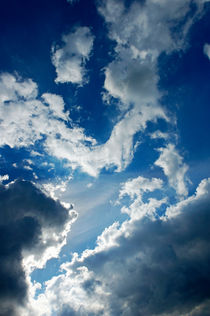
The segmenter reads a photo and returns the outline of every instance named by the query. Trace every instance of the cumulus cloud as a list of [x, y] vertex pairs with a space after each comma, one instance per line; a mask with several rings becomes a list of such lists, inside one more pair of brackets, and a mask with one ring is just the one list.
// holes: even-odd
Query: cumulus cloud
[[169, 183], [171, 187], [175, 189], [175, 190], [179, 196], [185, 196], [188, 194], [187, 183], [186, 173], [188, 169], [187, 165], [183, 162], [183, 158], [182, 157], [178, 152], [173, 144], [169, 144], [165, 147], [159, 149], [160, 153], [161, 153], [159, 158], [155, 161], [155, 165], [156, 165], [162, 168], [165, 174], [168, 178]]
[[[181, 28], [177, 33], [173, 31], [182, 19], [183, 23], [184, 19], [190, 10], [191, 0], [181, 1], [182, 0], [175, 1], [169, 6], [167, 1], [132, 1], [128, 9], [121, 0], [109, 0], [107, 1], [101, 1], [98, 9], [104, 18], [108, 25], [110, 38], [116, 42], [116, 59], [108, 65], [105, 70], [105, 80], [104, 87], [110, 96], [120, 99], [124, 106], [134, 102], [138, 108], [142, 104], [152, 104], [155, 106], [160, 96], [157, 87], [158, 78], [156, 66], [158, 56], [164, 51], [169, 52], [183, 48], [185, 44], [186, 35], [193, 22], [195, 17], [186, 19]], [[197, 14], [201, 9], [201, 3], [197, 1], [198, 7]]]
[[[210, 219], [209, 205], [210, 199], [210, 179], [205, 179], [200, 184], [196, 193], [187, 199], [178, 203], [179, 213], [170, 218], [166, 217], [162, 220], [158, 217], [149, 216], [137, 217], [131, 213], [129, 218], [121, 224], [115, 223], [106, 229], [98, 238], [96, 248], [84, 251], [81, 256], [75, 254], [73, 260], [62, 265], [63, 273], [46, 282], [46, 292], [42, 294], [35, 301], [31, 300], [29, 315], [51, 315], [54, 311], [59, 315], [141, 315], [147, 316], [156, 315], [184, 315], [206, 315], [209, 306], [210, 290], [209, 265], [210, 255], [209, 248], [210, 240], [208, 230]], [[137, 182], [144, 182], [142, 194], [158, 189], [162, 183], [157, 179], [152, 180], [136, 178]], [[133, 197], [139, 193], [130, 189], [132, 185], [131, 179], [127, 184], [128, 194]], [[148, 210], [154, 205], [154, 200], [159, 201], [153, 198], [144, 203], [144, 207]], [[157, 204], [156, 209], [157, 215], [159, 206]], [[126, 183], [122, 189], [126, 189]]]
[[71, 223], [76, 219], [76, 211], [65, 209], [61, 204], [46, 196], [30, 182], [24, 181], [17, 181], [4, 186], [0, 184], [0, 233], [1, 237], [0, 254], [0, 277], [1, 281], [0, 294], [1, 315], [15, 315], [16, 305], [24, 304], [27, 299], [28, 292], [27, 281], [28, 274], [36, 267], [43, 267], [47, 260], [53, 257], [57, 257], [61, 248], [65, 244], [67, 234], [69, 231]]
[[63, 44], [61, 47], [57, 46], [53, 46], [52, 51], [52, 62], [56, 69], [57, 77], [55, 81], [57, 83], [62, 83], [69, 82], [82, 85], [85, 81], [85, 65], [86, 61], [90, 58], [90, 54], [93, 46], [93, 42], [94, 38], [89, 28], [87, 27], [78, 27], [75, 31], [63, 36], [62, 39]]

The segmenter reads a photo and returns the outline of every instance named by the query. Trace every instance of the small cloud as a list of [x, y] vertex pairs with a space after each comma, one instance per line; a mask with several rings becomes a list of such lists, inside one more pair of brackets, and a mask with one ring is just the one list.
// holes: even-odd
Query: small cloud
[[29, 165], [25, 165], [23, 168], [27, 170], [33, 170]]
[[186, 196], [188, 194], [187, 183], [189, 181], [186, 177], [186, 173], [188, 170], [188, 166], [183, 162], [183, 158], [176, 149], [174, 145], [173, 144], [169, 144], [165, 147], [157, 149], [161, 153], [159, 158], [156, 160], [155, 165], [158, 166], [163, 169], [165, 175], [167, 176], [170, 186], [175, 189], [175, 190], [180, 197]]
[[74, 84], [78, 84], [83, 85], [85, 82], [85, 74], [86, 76], [85, 65], [86, 61], [90, 58], [90, 54], [93, 46], [93, 42], [94, 38], [89, 28], [87, 27], [78, 27], [75, 31], [70, 33], [63, 36], [62, 40], [64, 44], [60, 46], [52, 46], [52, 62], [56, 69], [57, 77], [55, 80], [56, 83], [66, 83], [70, 82]]
[[210, 59], [210, 44], [205, 44], [203, 50], [204, 54]]
[[36, 151], [32, 150], [30, 153], [30, 155], [34, 157], [37, 156], [42, 156], [44, 155]]
[[1, 176], [0, 174], [0, 183], [3, 183], [1, 182], [9, 180], [9, 175], [6, 174], [6, 175]]
[[34, 179], [36, 179], [37, 181], [38, 177], [34, 171], [33, 174]]
[[154, 139], [168, 139], [169, 137], [168, 133], [165, 133], [158, 130], [159, 131], [156, 131], [151, 134], [150, 135], [151, 138]]

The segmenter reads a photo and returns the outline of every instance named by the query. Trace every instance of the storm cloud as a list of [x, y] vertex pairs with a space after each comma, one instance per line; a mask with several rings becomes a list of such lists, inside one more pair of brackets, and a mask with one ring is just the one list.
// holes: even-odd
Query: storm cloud
[[[131, 211], [131, 218], [121, 224], [115, 223], [106, 229], [98, 239], [96, 248], [91, 250], [85, 250], [81, 256], [75, 255], [72, 261], [66, 263], [61, 266], [66, 273], [49, 280], [46, 284], [46, 304], [52, 304], [53, 310], [62, 315], [87, 315], [105, 315], [114, 316], [121, 315], [125, 316], [178, 315], [205, 315], [209, 305], [210, 293], [210, 234], [209, 230], [210, 218], [210, 180], [205, 179], [201, 182], [195, 194], [167, 209], [168, 215], [161, 219], [155, 219], [149, 215], [137, 219]], [[149, 209], [154, 202], [144, 203], [143, 207]], [[57, 300], [51, 302], [51, 298], [56, 294]]]
[[[34, 185], [30, 182], [24, 181], [17, 181], [6, 186], [1, 185], [0, 188], [0, 275], [1, 282], [0, 293], [0, 300], [1, 310], [0, 315], [15, 315], [15, 306], [18, 304], [23, 304], [27, 298], [27, 293], [26, 270], [31, 270], [36, 265], [44, 264], [44, 261], [40, 262], [41, 257], [48, 259], [50, 254], [46, 255], [47, 250], [55, 244], [56, 248], [60, 244], [65, 241], [65, 237], [62, 232], [67, 224], [71, 222], [75, 215], [73, 211], [70, 212], [66, 209], [58, 202], [48, 197]], [[52, 229], [57, 237], [57, 246], [50, 233]], [[26, 264], [32, 264], [32, 267], [27, 266], [23, 267], [24, 258]], [[45, 232], [49, 232], [48, 239], [44, 240]], [[31, 259], [26, 261], [32, 254], [33, 258], [33, 265]], [[56, 253], [51, 252], [52, 258]]]

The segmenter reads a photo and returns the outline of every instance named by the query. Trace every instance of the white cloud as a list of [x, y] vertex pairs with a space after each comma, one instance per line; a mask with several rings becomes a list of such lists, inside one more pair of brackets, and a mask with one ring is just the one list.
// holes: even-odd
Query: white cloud
[[210, 178], [209, 178], [201, 181], [201, 182], [198, 186], [194, 195], [191, 196], [182, 201], [181, 201], [175, 205], [169, 206], [166, 211], [166, 217], [170, 218], [175, 217], [192, 206], [192, 204], [195, 208], [197, 204], [198, 209], [200, 204], [201, 205], [206, 203], [210, 197]]
[[117, 167], [116, 171], [119, 172], [125, 169], [132, 160], [134, 152], [134, 143], [133, 138], [136, 133], [145, 129], [148, 121], [155, 121], [159, 118], [165, 118], [164, 112], [159, 106], [152, 110], [149, 106], [145, 106], [141, 111], [134, 109], [128, 112], [114, 127], [111, 134], [109, 139], [105, 144], [97, 146], [91, 150], [90, 154], [83, 158], [84, 171], [87, 170], [90, 175], [96, 176], [100, 170], [104, 167], [109, 168], [110, 166]]
[[209, 44], [205, 44], [203, 50], [205, 55], [210, 59], [210, 45]]
[[150, 135], [151, 138], [154, 139], [162, 138], [163, 139], [168, 139], [169, 138], [169, 134], [167, 133], [162, 132], [158, 130], [156, 131], [151, 134]]
[[21, 97], [27, 99], [31, 99], [36, 98], [37, 94], [37, 85], [30, 79], [23, 80], [23, 79], [16, 75], [16, 76], [6, 73], [2, 73], [0, 79], [0, 90], [1, 102], [4, 102], [17, 101], [19, 97]]
[[[138, 107], [144, 104], [151, 104], [155, 107], [160, 96], [157, 87], [158, 78], [157, 73], [156, 64], [158, 56], [164, 51], [170, 52], [177, 49], [182, 49], [185, 45], [186, 34], [193, 22], [195, 17], [186, 20], [178, 34], [172, 32], [172, 27], [176, 26], [181, 19], [183, 19], [190, 10], [191, 0], [184, 1], [180, 0], [174, 1], [168, 5], [168, 1], [152, 1], [139, 2], [133, 1], [129, 8], [125, 8], [123, 2], [116, 0], [101, 1], [98, 8], [108, 25], [110, 38], [116, 42], [116, 59], [108, 65], [105, 70], [105, 80], [104, 87], [109, 95], [120, 99], [124, 107], [132, 102]], [[200, 12], [201, 8], [196, 12]]]
[[[42, 140], [44, 148], [49, 154], [61, 159], [68, 159], [69, 168], [81, 168], [82, 171], [96, 177], [103, 168], [113, 168], [118, 172], [124, 170], [132, 160], [136, 146], [140, 142], [134, 143], [134, 137], [139, 131], [143, 132], [149, 121], [155, 122], [159, 119], [169, 120], [165, 111], [159, 103], [160, 93], [158, 89], [157, 58], [162, 51], [169, 51], [180, 48], [186, 33], [186, 26], [180, 33], [180, 42], [172, 32], [170, 28], [189, 11], [190, 1], [182, 1], [178, 0], [169, 6], [165, 1], [148, 1], [143, 4], [135, 2], [125, 11], [123, 3], [116, 0], [110, 0], [100, 3], [99, 10], [108, 24], [110, 38], [116, 41], [115, 53], [116, 58], [105, 68], [105, 79], [104, 86], [108, 98], [114, 97], [119, 100], [119, 106], [122, 110], [121, 117], [114, 127], [109, 138], [104, 144], [98, 145], [95, 139], [86, 135], [84, 130], [73, 123], [69, 117], [69, 113], [65, 112], [64, 101], [59, 95], [44, 93], [40, 100], [37, 96], [38, 90], [36, 84], [30, 79], [23, 80], [10, 74], [0, 74], [0, 94], [1, 98], [0, 115], [2, 136], [0, 142], [0, 147], [6, 144], [12, 147], [31, 146], [38, 140]], [[57, 82], [69, 81], [81, 84], [84, 82], [84, 66], [90, 55], [93, 44], [93, 37], [88, 27], [79, 27], [75, 31], [63, 36], [63, 47], [55, 46], [52, 58], [57, 70]], [[179, 194], [186, 194], [186, 188], [181, 183], [180, 176], [177, 175], [176, 184]]]
[[65, 112], [64, 114], [65, 109], [64, 108], [64, 102], [62, 97], [54, 94], [46, 93], [42, 95], [42, 97], [45, 103], [49, 105], [49, 109], [56, 118], [59, 118], [68, 121], [69, 117], [69, 112]]
[[119, 197], [121, 198], [126, 195], [129, 195], [131, 199], [133, 199], [139, 196], [144, 192], [151, 192], [157, 189], [161, 189], [162, 187], [162, 181], [161, 179], [153, 178], [151, 180], [143, 177], [141, 176], [138, 177], [134, 179], [130, 180], [129, 180], [124, 184], [122, 186]]
[[7, 175], [2, 175], [4, 176], [0, 175], [0, 184], [4, 181], [9, 180], [9, 175], [5, 174]]
[[[37, 85], [31, 80], [20, 80], [11, 75], [5, 74], [1, 76], [0, 92], [6, 103], [2, 103], [0, 115], [3, 134], [0, 145], [7, 144], [11, 147], [30, 146], [45, 136], [44, 147], [48, 153], [60, 159], [67, 159], [70, 167], [74, 169], [78, 167], [92, 176], [97, 176], [101, 169], [113, 167], [119, 172], [125, 169], [132, 160], [135, 149], [134, 137], [139, 131], [143, 132], [147, 125], [148, 121], [156, 122], [159, 118], [169, 121], [166, 113], [159, 103], [160, 93], [157, 86], [158, 80], [156, 61], [158, 56], [164, 50], [169, 51], [180, 48], [179, 41], [173, 37], [170, 28], [173, 25], [189, 11], [189, 1], [184, 2], [179, 0], [168, 6], [165, 1], [150, 1], [143, 4], [134, 2], [126, 11], [122, 2], [115, 0], [109, 0], [100, 4], [99, 10], [108, 24], [110, 38], [115, 40], [117, 44], [115, 48], [116, 58], [105, 69], [105, 79], [104, 86], [108, 98], [115, 97], [120, 101], [119, 106], [122, 110], [121, 118], [113, 128], [109, 139], [103, 145], [97, 145], [96, 140], [85, 135], [85, 131], [72, 123], [69, 118], [69, 113], [64, 111], [64, 100], [59, 96], [48, 93], [43, 94], [41, 100], [37, 98]], [[85, 62], [89, 59], [93, 44], [93, 37], [88, 27], [79, 27], [75, 31], [63, 36], [63, 47], [54, 46], [52, 59], [57, 71], [57, 82], [68, 82], [84, 84], [85, 72], [84, 68]], [[182, 43], [186, 30], [182, 29], [180, 43]], [[69, 122], [71, 122], [71, 128], [69, 128]]]
[[129, 207], [123, 206], [121, 212], [129, 215], [132, 220], [136, 220], [148, 215], [151, 219], [156, 213], [156, 209], [160, 207], [161, 205], [166, 203], [167, 199], [158, 200], [154, 198], [149, 198], [147, 202], [143, 202], [143, 198], [145, 193], [149, 193], [158, 190], [162, 189], [163, 183], [162, 179], [154, 178], [150, 179], [140, 176], [136, 178], [128, 181], [122, 185], [119, 195], [118, 203], [125, 195], [129, 196], [132, 202]]
[[53, 46], [52, 51], [52, 62], [56, 69], [57, 77], [55, 81], [57, 83], [62, 83], [69, 82], [82, 85], [86, 82], [85, 75], [86, 75], [85, 66], [86, 61], [90, 58], [90, 54], [93, 46], [93, 42], [94, 38], [91, 33], [90, 29], [87, 27], [78, 27], [75, 31], [63, 36], [61, 41], [64, 43], [61, 47], [57, 46]]
[[[65, 112], [64, 101], [59, 95], [44, 93], [41, 99], [37, 98], [37, 85], [31, 80], [22, 80], [14, 75], [2, 74], [0, 80], [0, 87], [1, 101], [0, 113], [2, 136], [0, 142], [1, 147], [6, 144], [12, 147], [31, 146], [38, 140], [43, 140], [44, 149], [50, 154], [60, 159], [66, 158], [71, 168], [81, 168], [85, 172], [93, 176], [97, 176], [102, 168], [113, 168], [118, 172], [124, 170], [132, 160], [135, 149], [134, 137], [139, 131], [144, 132], [148, 121], [156, 122], [159, 118], [169, 121], [166, 113], [159, 103], [160, 93], [157, 86], [158, 79], [156, 63], [158, 55], [164, 50], [169, 51], [180, 48], [186, 33], [186, 28], [182, 29], [179, 41], [172, 33], [170, 27], [176, 24], [177, 20], [183, 18], [189, 10], [190, 1], [183, 2], [179, 0], [168, 6], [166, 1], [148, 1], [143, 4], [135, 2], [125, 11], [123, 3], [116, 0], [109, 0], [100, 4], [99, 10], [108, 24], [110, 38], [116, 41], [116, 58], [105, 69], [105, 79], [104, 86], [108, 98], [113, 97], [119, 99], [122, 112], [121, 118], [115, 125], [108, 140], [103, 145], [98, 145], [95, 139], [86, 135], [84, 130], [73, 124], [69, 116], [69, 112]], [[93, 44], [93, 37], [88, 27], [79, 27], [75, 31], [63, 36], [63, 47], [53, 47], [53, 62], [56, 67], [57, 75], [57, 82], [73, 82], [81, 84], [84, 82], [84, 66], [90, 55]], [[176, 184], [179, 194], [186, 193], [186, 189], [181, 183], [180, 176], [177, 175]]]
[[[154, 121], [159, 118], [169, 121], [166, 112], [159, 103], [161, 96], [158, 86], [159, 77], [158, 76], [157, 61], [160, 54], [164, 51], [169, 53], [174, 50], [185, 48], [187, 33], [194, 20], [203, 7], [200, 3], [194, 16], [186, 19], [178, 33], [172, 32], [172, 28], [185, 18], [190, 9], [191, 1], [189, 0], [184, 1], [180, 0], [174, 1], [169, 6], [167, 1], [144, 1], [140, 2], [134, 1], [126, 9], [123, 2], [118, 0], [108, 0], [99, 2], [98, 10], [105, 20], [107, 24], [110, 38], [115, 41], [115, 59], [105, 68], [104, 95], [104, 100], [110, 103], [113, 97], [119, 100], [119, 108], [123, 111], [128, 111], [122, 120], [116, 125], [110, 138], [103, 148], [103, 157], [106, 157], [106, 149], [111, 146], [112, 140], [115, 145], [115, 149], [113, 159], [118, 171], [120, 171], [128, 165], [132, 159], [135, 146], [133, 142], [134, 135], [140, 131], [144, 131], [147, 120], [142, 119], [148, 112], [153, 116], [147, 119]], [[168, 136], [160, 133], [156, 136], [165, 138]], [[123, 152], [123, 158], [120, 163], [119, 155]], [[118, 137], [114, 133], [117, 129], [119, 132]], [[181, 180], [179, 180], [179, 190], [181, 190]], [[109, 149], [108, 153], [114, 152]], [[113, 140], [118, 138], [118, 142]], [[127, 135], [125, 131], [129, 131]], [[186, 190], [182, 192], [185, 194]]]
[[[132, 160], [135, 147], [133, 141], [133, 137], [139, 130], [143, 131], [146, 127], [148, 121], [155, 121], [159, 118], [167, 119], [163, 110], [159, 105], [154, 108], [149, 105], [142, 106], [141, 110], [136, 108], [127, 112], [121, 120], [115, 125], [107, 142], [98, 146], [96, 140], [91, 137], [86, 136], [84, 130], [74, 124], [69, 117], [69, 113], [64, 111], [64, 101], [60, 96], [48, 93], [43, 94], [41, 99], [37, 99], [37, 85], [31, 80], [23, 80], [21, 81], [14, 76], [6, 74], [0, 76], [0, 84], [4, 102], [0, 103], [0, 115], [2, 135], [0, 142], [0, 147], [6, 144], [12, 147], [26, 147], [32, 145], [38, 140], [42, 140], [44, 148], [49, 154], [61, 159], [67, 159], [70, 168], [80, 168], [85, 172], [96, 177], [102, 168], [107, 168], [114, 167], [118, 172], [124, 169]], [[14, 89], [10, 91], [9, 81]], [[32, 156], [37, 155], [37, 152], [32, 151]], [[7, 78], [7, 82], [5, 87], [5, 78]], [[24, 86], [24, 90], [20, 89]]]
[[160, 153], [160, 157], [156, 160], [155, 165], [156, 165], [162, 168], [165, 174], [168, 178], [169, 183], [172, 188], [174, 188], [179, 196], [185, 196], [188, 194], [187, 183], [186, 173], [188, 169], [187, 165], [183, 162], [183, 158], [181, 156], [178, 152], [173, 144], [169, 144], [165, 147], [159, 149]]
[[59, 183], [51, 183], [53, 182], [46, 183], [42, 183], [40, 186], [41, 190], [43, 191], [49, 196], [55, 200], [59, 199], [60, 195], [66, 191], [67, 185], [71, 179], [71, 176], [65, 180], [61, 181], [59, 179]]
[[[2, 135], [0, 142], [0, 147], [6, 144], [12, 147], [26, 147], [34, 144], [38, 140], [42, 140], [45, 135], [46, 139], [44, 143], [45, 147], [52, 155], [65, 159], [58, 152], [62, 144], [64, 145], [68, 143], [70, 153], [74, 152], [73, 158], [73, 162], [77, 162], [77, 166], [80, 164], [77, 160], [80, 151], [84, 155], [89, 148], [83, 143], [88, 142], [91, 144], [95, 144], [95, 140], [90, 137], [86, 137], [83, 130], [76, 126], [72, 128], [67, 126], [69, 119], [69, 113], [64, 111], [64, 103], [62, 98], [56, 95], [47, 93], [42, 95], [45, 103], [37, 98], [37, 85], [31, 80], [21, 80], [15, 76], [7, 74], [2, 74], [0, 77], [0, 94], [1, 98], [0, 107], [0, 123]], [[32, 152], [33, 155], [38, 153]]]

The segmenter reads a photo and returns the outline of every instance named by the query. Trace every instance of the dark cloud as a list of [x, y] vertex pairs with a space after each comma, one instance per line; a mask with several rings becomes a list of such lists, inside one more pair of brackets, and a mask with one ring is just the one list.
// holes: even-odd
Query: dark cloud
[[24, 270], [22, 264], [22, 252], [27, 250], [28, 252], [39, 251], [43, 253], [45, 249], [43, 245], [42, 234], [43, 230], [52, 228], [58, 233], [70, 219], [69, 213], [61, 204], [46, 196], [37, 188], [32, 183], [25, 181], [17, 181], [7, 186], [0, 185], [0, 274], [0, 304], [1, 308], [0, 312], [0, 316], [15, 315], [15, 308], [16, 304], [23, 304], [27, 297], [27, 287]]
[[[102, 283], [107, 292], [112, 294], [108, 297], [109, 315], [115, 316], [119, 315], [134, 316], [169, 315], [193, 315], [191, 316], [210, 315], [206, 303], [210, 298], [210, 198], [209, 194], [204, 194], [199, 198], [193, 198], [180, 205], [181, 214], [166, 221], [162, 221], [158, 220], [154, 221], [147, 218], [139, 221], [134, 221], [130, 223], [130, 228], [127, 229], [129, 236], [125, 238], [123, 234], [115, 240], [119, 246], [110, 248], [94, 254], [89, 255], [82, 263], [89, 271], [93, 271], [96, 279]], [[87, 289], [83, 287], [87, 292], [94, 292], [93, 281]], [[75, 267], [81, 264], [77, 262]]]
[[62, 312], [57, 316], [101, 316], [105, 314], [102, 312], [96, 312], [98, 313], [90, 312], [86, 311], [84, 308], [80, 307], [79, 310], [75, 311], [74, 309], [69, 306], [67, 306], [67, 305], [63, 307]]

